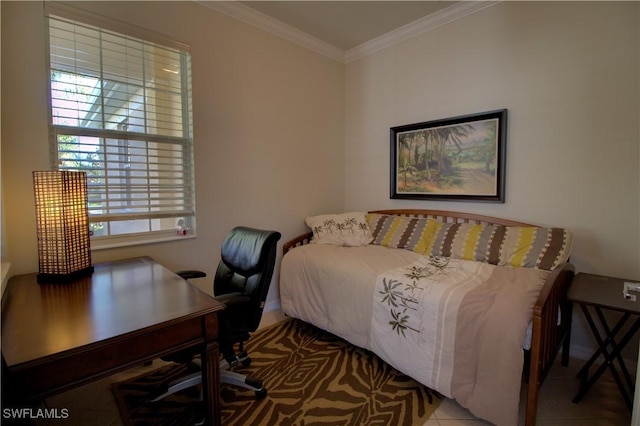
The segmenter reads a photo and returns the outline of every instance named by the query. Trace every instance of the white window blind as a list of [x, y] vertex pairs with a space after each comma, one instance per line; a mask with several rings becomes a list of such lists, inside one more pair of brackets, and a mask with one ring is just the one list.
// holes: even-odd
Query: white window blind
[[57, 168], [61, 170], [84, 170], [88, 174], [89, 212], [95, 238], [122, 235], [175, 232], [177, 224], [193, 230], [195, 213], [194, 198], [190, 52], [164, 46], [65, 18], [49, 14], [50, 87], [52, 148]]

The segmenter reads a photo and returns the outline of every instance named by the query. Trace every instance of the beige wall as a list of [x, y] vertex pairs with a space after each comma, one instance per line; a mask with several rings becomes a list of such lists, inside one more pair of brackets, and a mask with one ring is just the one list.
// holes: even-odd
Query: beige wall
[[[572, 260], [578, 271], [640, 279], [640, 67], [640, 4], [636, 2], [505, 2], [348, 64], [346, 68], [345, 190], [346, 210], [359, 209], [412, 207], [467, 211], [515, 219], [537, 224], [571, 228], [575, 236]], [[389, 127], [492, 110], [501, 108], [509, 109], [506, 180], [506, 202], [502, 204], [393, 200], [389, 199]], [[594, 344], [580, 315], [576, 315], [573, 344], [576, 355], [587, 355]], [[635, 359], [637, 343], [626, 354]]]
[[[401, 207], [432, 208], [477, 212], [539, 224], [568, 227], [576, 233], [572, 260], [580, 271], [640, 278], [640, 164], [639, 3], [505, 2], [348, 64], [346, 82], [346, 197], [346, 209], [363, 209]], [[506, 202], [502, 204], [389, 200], [389, 127], [491, 110], [509, 109], [507, 151]]]
[[[343, 171], [344, 65], [197, 4], [185, 2], [72, 3], [99, 14], [173, 37], [191, 45], [192, 60], [197, 212], [197, 239], [93, 252], [94, 262], [147, 254], [174, 269], [203, 269], [211, 275], [217, 265], [222, 239], [233, 226], [241, 224], [278, 230], [283, 234], [282, 242], [304, 231], [304, 216], [321, 211], [340, 211], [343, 206]], [[46, 62], [43, 2], [2, 2], [2, 179], [8, 260], [12, 262], [11, 275], [37, 270], [37, 259], [31, 170], [46, 170], [49, 166], [47, 126]], [[268, 303], [277, 305], [277, 277]], [[210, 278], [197, 282], [203, 288], [211, 292]]]

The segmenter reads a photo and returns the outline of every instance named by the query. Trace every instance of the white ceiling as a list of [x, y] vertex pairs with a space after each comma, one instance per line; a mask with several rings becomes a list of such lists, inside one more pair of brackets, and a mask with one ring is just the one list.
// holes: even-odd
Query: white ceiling
[[306, 33], [332, 45], [346, 51], [405, 25], [452, 5], [452, 1], [241, 1], [241, 3]]
[[329, 57], [346, 63], [466, 16], [497, 4], [501, 0], [447, 1], [423, 0], [403, 1], [352, 1], [348, 0], [336, 1], [297, 0], [281, 1], [224, 1], [194, 0], [202, 5], [233, 17], [246, 23], [308, 48]]

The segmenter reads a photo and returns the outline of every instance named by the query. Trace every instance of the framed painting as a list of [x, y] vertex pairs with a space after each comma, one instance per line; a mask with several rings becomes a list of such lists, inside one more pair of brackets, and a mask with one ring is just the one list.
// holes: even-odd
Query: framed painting
[[507, 119], [507, 109], [492, 111], [395, 127], [390, 128], [391, 160], [390, 197], [394, 199], [449, 200], [504, 202]]

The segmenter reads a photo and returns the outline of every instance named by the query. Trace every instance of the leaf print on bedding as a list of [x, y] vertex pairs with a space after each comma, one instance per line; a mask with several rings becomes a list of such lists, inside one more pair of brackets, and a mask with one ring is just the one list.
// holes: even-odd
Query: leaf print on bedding
[[388, 323], [397, 334], [406, 337], [406, 331], [420, 333], [420, 329], [412, 323], [419, 320], [412, 317], [417, 311], [420, 298], [420, 294], [424, 291], [429, 291], [430, 287], [436, 284], [432, 279], [446, 270], [449, 264], [449, 259], [445, 257], [429, 256], [427, 265], [421, 266], [413, 265], [407, 266], [402, 274], [407, 279], [401, 281], [397, 279], [383, 277], [382, 281], [383, 285], [383, 289], [378, 292], [381, 297], [379, 302], [388, 306], [390, 318]]

